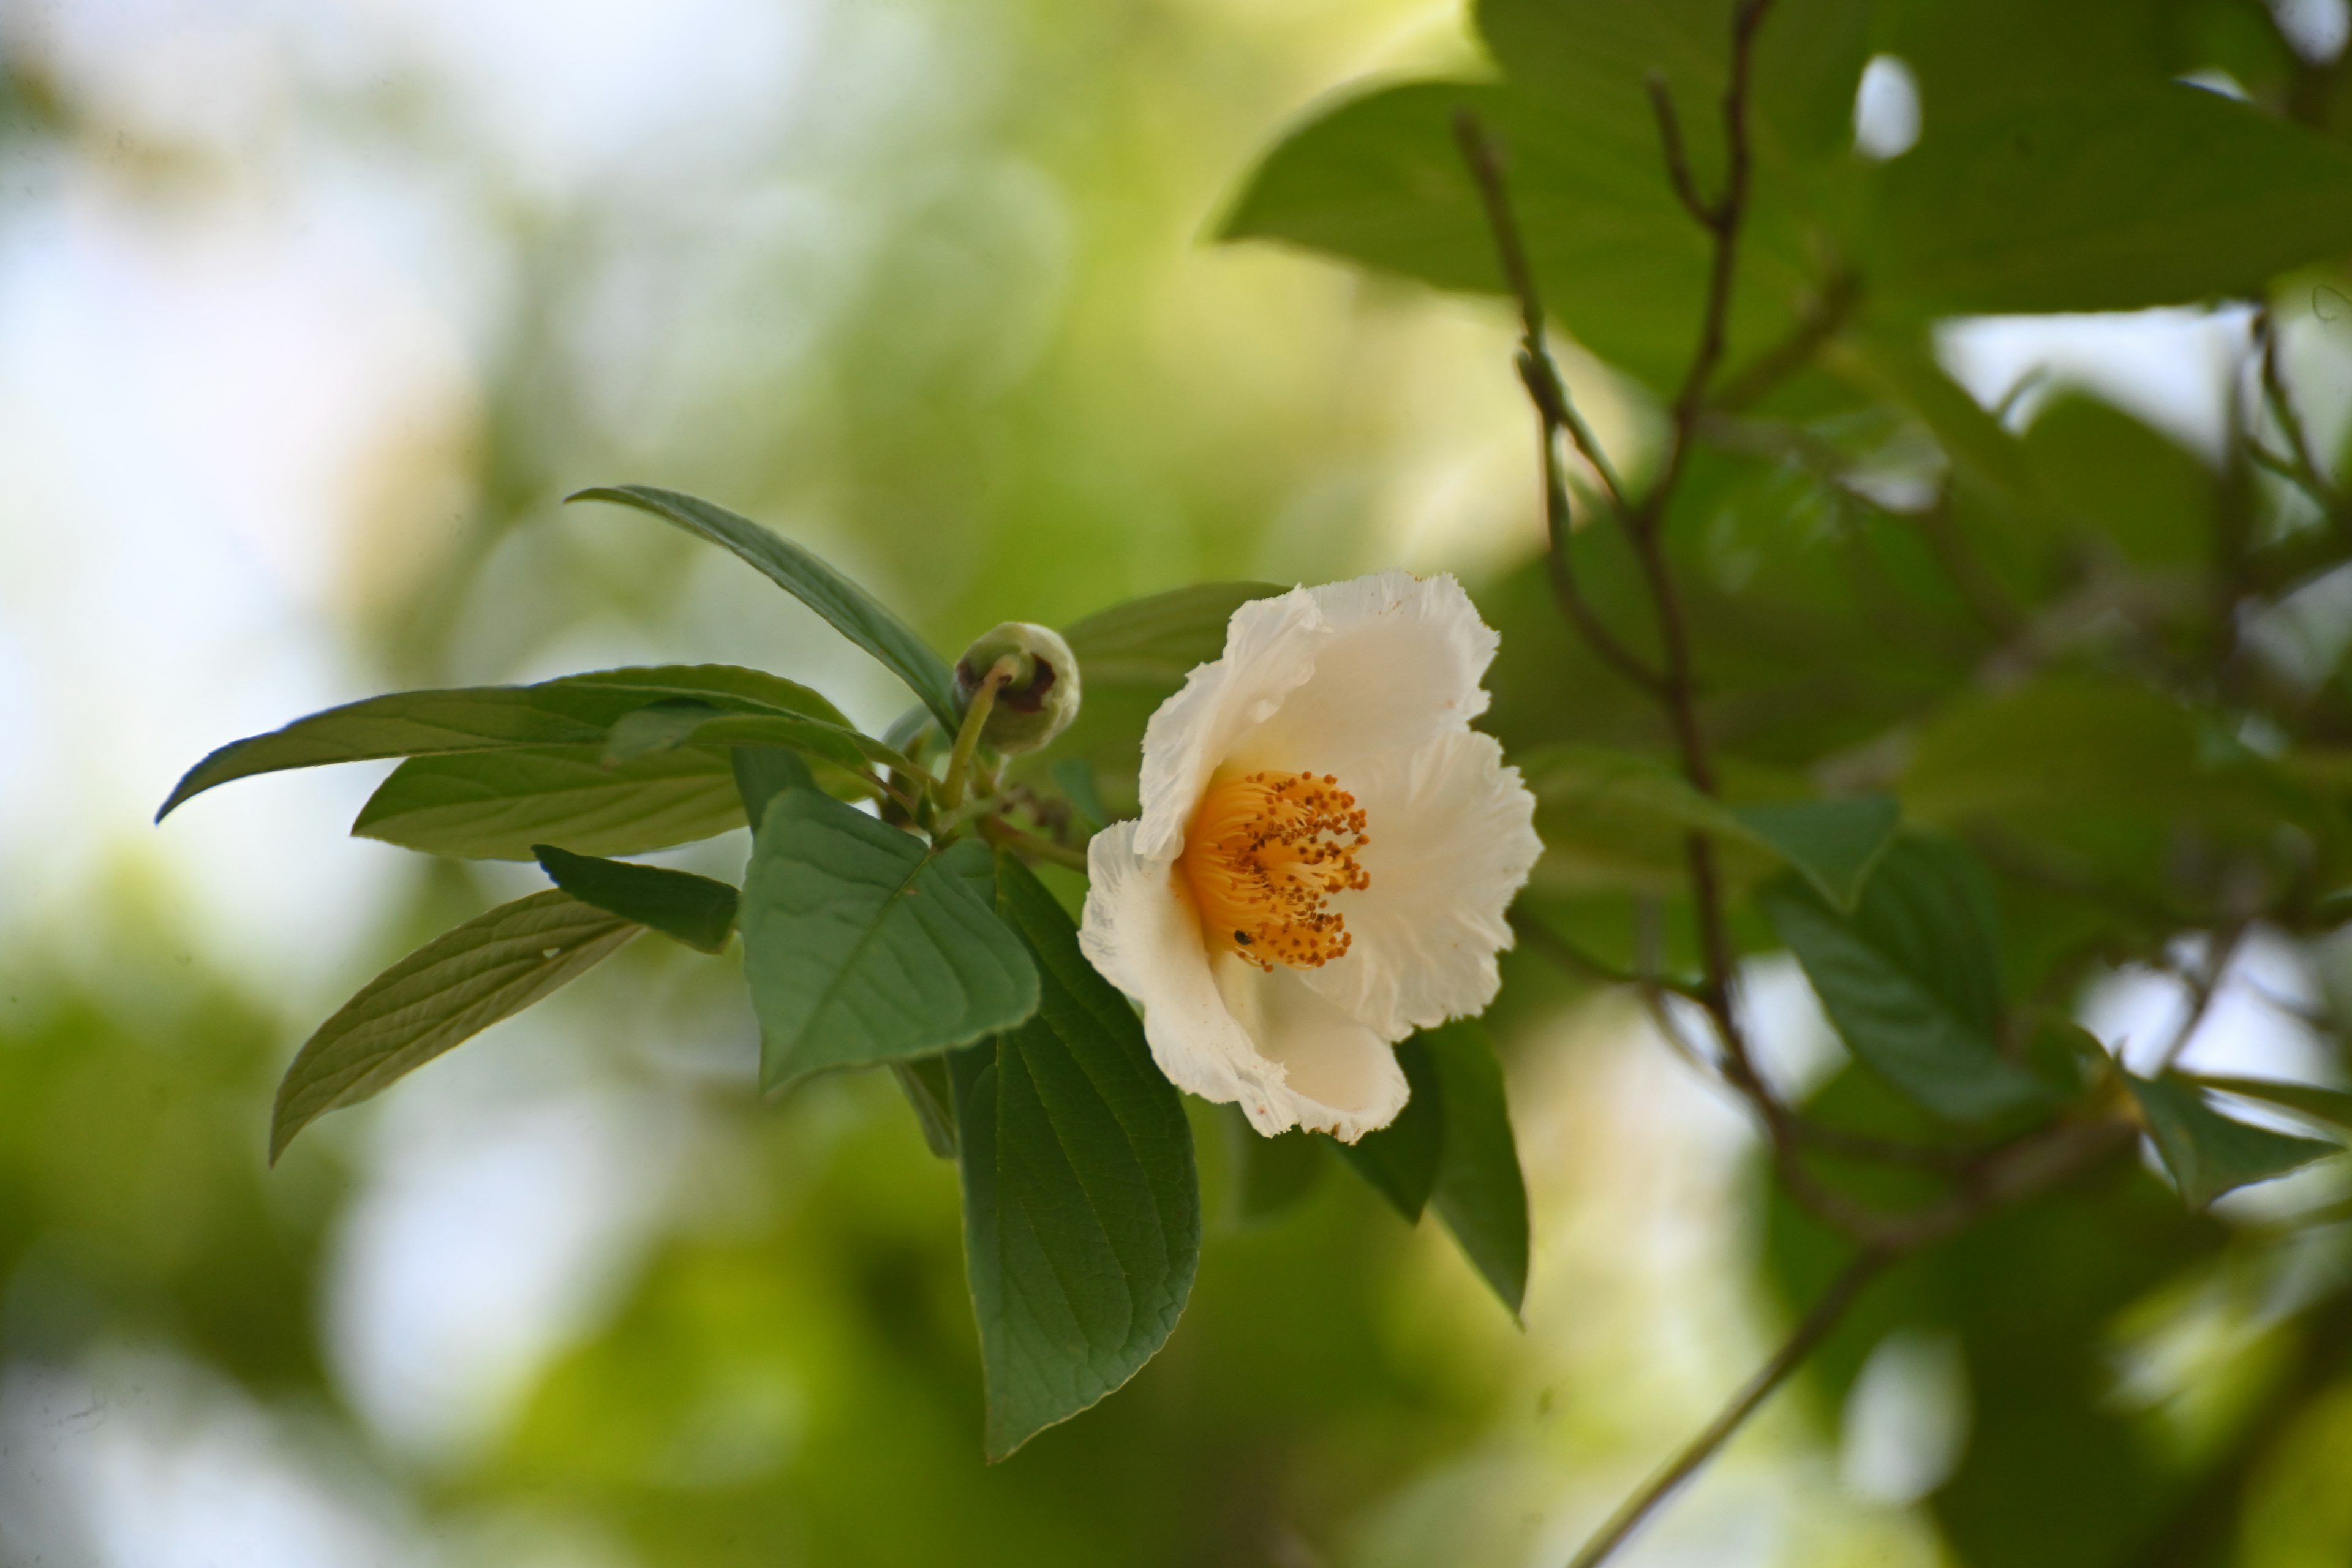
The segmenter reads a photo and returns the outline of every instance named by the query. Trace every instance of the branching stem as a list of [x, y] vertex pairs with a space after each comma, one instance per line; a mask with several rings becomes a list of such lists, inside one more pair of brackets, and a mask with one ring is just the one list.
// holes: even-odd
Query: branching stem
[[1018, 674], [1019, 662], [1009, 653], [996, 660], [971, 696], [961, 721], [940, 787], [940, 801], [943, 813], [951, 816], [961, 806], [982, 735], [998, 692]]

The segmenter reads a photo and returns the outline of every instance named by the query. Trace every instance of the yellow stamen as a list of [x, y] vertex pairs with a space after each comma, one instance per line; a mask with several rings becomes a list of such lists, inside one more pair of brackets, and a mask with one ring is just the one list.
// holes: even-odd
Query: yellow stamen
[[1369, 888], [1370, 879], [1355, 857], [1369, 842], [1366, 814], [1333, 775], [1262, 771], [1213, 782], [1191, 823], [1179, 868], [1195, 902], [1211, 951], [1232, 951], [1270, 973], [1276, 963], [1300, 968], [1315, 968], [1345, 955], [1352, 943], [1341, 916], [1327, 908], [1331, 895]]

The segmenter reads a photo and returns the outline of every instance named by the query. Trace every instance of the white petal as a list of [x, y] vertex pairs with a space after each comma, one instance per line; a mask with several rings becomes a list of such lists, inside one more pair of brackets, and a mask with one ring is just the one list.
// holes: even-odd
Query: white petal
[[1224, 760], [1235, 767], [1337, 773], [1351, 790], [1346, 773], [1376, 754], [1416, 749], [1437, 734], [1462, 731], [1489, 703], [1480, 682], [1498, 647], [1498, 635], [1484, 624], [1465, 593], [1450, 575], [1421, 580], [1400, 571], [1306, 590], [1330, 630], [1313, 648], [1312, 677], [1290, 690], [1262, 724], [1238, 734]]
[[1223, 657], [1191, 671], [1184, 687], [1157, 710], [1146, 728], [1139, 784], [1142, 813], [1136, 837], [1136, 850], [1147, 858], [1171, 859], [1181, 851], [1186, 828], [1212, 774], [1223, 763], [1236, 738], [1264, 722], [1294, 689], [1307, 683], [1315, 673], [1317, 650], [1331, 639], [1331, 630], [1312, 591], [1296, 588], [1288, 594], [1244, 605], [1233, 614]]
[[1410, 753], [1386, 755], [1341, 777], [1368, 815], [1370, 842], [1359, 855], [1370, 886], [1333, 900], [1353, 941], [1347, 955], [1302, 975], [1307, 986], [1387, 1039], [1401, 1039], [1413, 1030], [1484, 1010], [1500, 986], [1496, 952], [1514, 945], [1505, 912], [1543, 850], [1532, 823], [1536, 803], [1515, 768], [1503, 765], [1499, 742], [1481, 732], [1440, 735]]
[[1143, 1005], [1146, 1037], [1158, 1066], [1179, 1088], [1215, 1102], [1238, 1101], [1257, 1131], [1269, 1136], [1300, 1124], [1352, 1141], [1394, 1119], [1410, 1091], [1387, 1041], [1308, 990], [1292, 970], [1266, 974], [1230, 954], [1213, 963], [1202, 941], [1197, 915], [1178, 891], [1171, 867], [1135, 854], [1136, 824], [1116, 825], [1096, 836], [1089, 848], [1090, 886], [1079, 934], [1080, 948], [1101, 973]]

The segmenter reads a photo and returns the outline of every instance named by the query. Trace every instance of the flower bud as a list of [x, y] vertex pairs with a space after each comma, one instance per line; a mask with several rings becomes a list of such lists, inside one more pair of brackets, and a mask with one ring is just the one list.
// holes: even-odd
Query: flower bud
[[1052, 629], [1030, 623], [1004, 622], [984, 634], [967, 648], [957, 667], [959, 693], [968, 703], [1000, 659], [1011, 657], [1016, 663], [1011, 678], [999, 690], [982, 732], [982, 742], [1005, 754], [1030, 752], [1048, 745], [1077, 715], [1082, 699], [1078, 666], [1066, 641]]

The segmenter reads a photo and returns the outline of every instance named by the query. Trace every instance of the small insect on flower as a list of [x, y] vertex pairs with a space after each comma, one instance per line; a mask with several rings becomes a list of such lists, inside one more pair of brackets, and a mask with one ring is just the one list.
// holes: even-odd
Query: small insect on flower
[[1390, 573], [1251, 602], [1234, 613], [1222, 658], [1198, 668], [1150, 721], [1143, 744], [1140, 819], [1110, 826], [1093, 839], [1080, 945], [1096, 968], [1143, 1005], [1145, 1030], [1157, 1064], [1181, 1088], [1215, 1101], [1237, 1101], [1264, 1135], [1303, 1125], [1351, 1142], [1395, 1119], [1410, 1091], [1391, 1047], [1417, 1029], [1484, 1010], [1500, 984], [1496, 954], [1513, 941], [1504, 913], [1540, 854], [1531, 796], [1493, 739], [1468, 727], [1488, 700], [1480, 682], [1498, 643], [1454, 580]]

